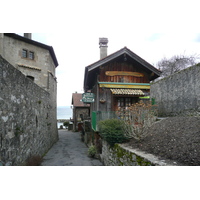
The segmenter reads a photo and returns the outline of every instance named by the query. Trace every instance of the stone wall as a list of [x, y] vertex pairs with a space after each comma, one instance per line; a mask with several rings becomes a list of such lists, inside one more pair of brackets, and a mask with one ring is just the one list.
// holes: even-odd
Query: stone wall
[[127, 147], [125, 144], [116, 144], [112, 147], [105, 141], [103, 139], [102, 144], [102, 153], [100, 156], [101, 160], [105, 166], [171, 166], [176, 165], [171, 161], [159, 160], [157, 157], [151, 154], [144, 153], [144, 152]]
[[56, 117], [56, 86], [54, 77], [49, 77], [50, 89], [52, 94], [44, 90], [34, 83], [0, 56], [0, 162], [4, 164], [9, 163], [9, 165], [21, 165], [30, 157], [36, 155], [43, 156], [58, 139], [58, 135]]
[[151, 85], [151, 98], [154, 98], [158, 107], [159, 115], [162, 116], [189, 115], [200, 115], [200, 65], [196, 65], [181, 71], [169, 77], [163, 79], [156, 82]]

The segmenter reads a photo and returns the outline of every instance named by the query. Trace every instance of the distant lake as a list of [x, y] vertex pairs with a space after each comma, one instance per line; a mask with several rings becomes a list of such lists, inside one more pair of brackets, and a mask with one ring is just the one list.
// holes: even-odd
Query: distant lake
[[72, 118], [72, 111], [71, 106], [58, 106], [57, 109], [57, 119], [68, 119]]
[[[72, 111], [71, 106], [58, 106], [57, 109], [57, 119], [68, 119], [72, 118]], [[59, 126], [64, 124], [62, 123], [57, 123], [58, 128], [61, 127]]]

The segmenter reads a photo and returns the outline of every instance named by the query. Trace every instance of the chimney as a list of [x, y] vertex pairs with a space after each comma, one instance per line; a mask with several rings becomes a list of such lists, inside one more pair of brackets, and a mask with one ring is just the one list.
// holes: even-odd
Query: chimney
[[108, 39], [106, 38], [99, 38], [99, 43], [100, 47], [99, 45], [100, 51], [100, 59], [105, 58], [107, 55], [107, 49], [108, 45], [107, 47]]
[[29, 38], [27, 39], [32, 39], [32, 34], [30, 33], [24, 33], [24, 37]]

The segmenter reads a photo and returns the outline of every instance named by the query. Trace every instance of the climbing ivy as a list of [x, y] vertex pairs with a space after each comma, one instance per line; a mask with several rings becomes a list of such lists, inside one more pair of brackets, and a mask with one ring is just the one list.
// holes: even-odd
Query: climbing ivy
[[24, 133], [23, 129], [18, 126], [16, 126], [15, 131], [14, 133], [16, 137]]

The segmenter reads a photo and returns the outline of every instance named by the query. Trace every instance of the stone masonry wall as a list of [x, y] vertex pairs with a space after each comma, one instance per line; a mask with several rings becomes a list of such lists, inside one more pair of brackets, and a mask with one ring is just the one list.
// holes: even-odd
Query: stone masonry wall
[[155, 98], [156, 103], [158, 107], [159, 114], [160, 116], [191, 115], [200, 115], [200, 65], [196, 65], [181, 71], [171, 76], [158, 81], [157, 82], [152, 84], [150, 94], [151, 94], [151, 98]]
[[176, 165], [171, 161], [159, 160], [157, 157], [151, 154], [148, 154], [144, 152], [127, 147], [125, 144], [116, 144], [112, 147], [105, 141], [103, 139], [102, 144], [102, 153], [100, 156], [101, 160], [105, 166], [171, 166]]
[[[34, 83], [0, 56], [0, 164], [15, 165], [22, 165], [30, 157], [36, 155], [43, 156], [58, 139], [58, 134], [56, 120], [56, 106], [55, 97]], [[56, 86], [53, 85], [51, 90], [56, 92]], [[56, 81], [52, 79], [48, 82]]]
[[[52, 73], [55, 77], [55, 65], [49, 52], [47, 49], [39, 47], [36, 45], [30, 44], [26, 42], [10, 37], [9, 37], [4, 34], [2, 41], [2, 45], [0, 44], [3, 48], [3, 52], [0, 51], [1, 56], [4, 58], [13, 66], [22, 72], [23, 74], [34, 77], [34, 82], [41, 87], [48, 91], [48, 86], [49, 88], [48, 81], [49, 73]], [[34, 60], [22, 57], [22, 49], [26, 49], [25, 50], [34, 52]]]

